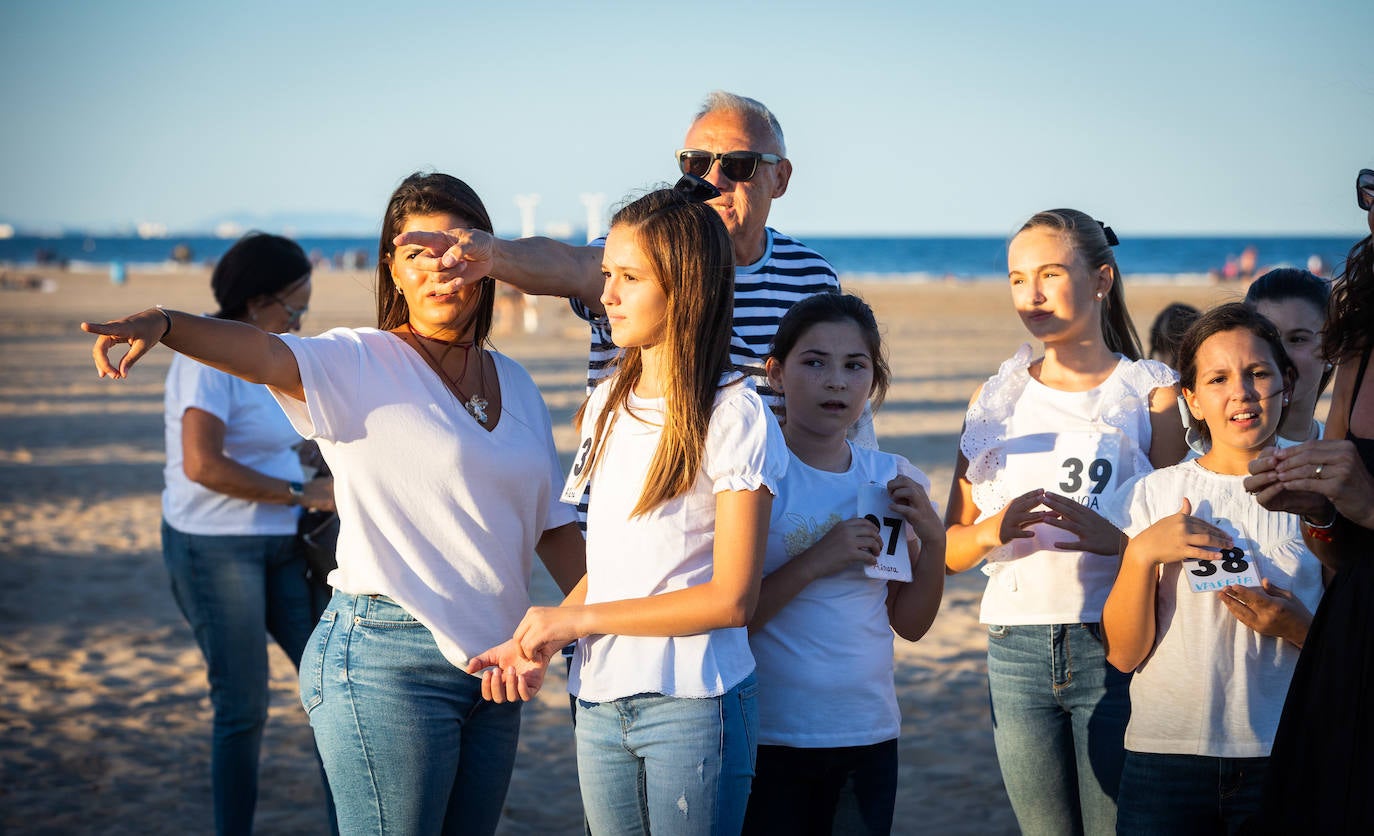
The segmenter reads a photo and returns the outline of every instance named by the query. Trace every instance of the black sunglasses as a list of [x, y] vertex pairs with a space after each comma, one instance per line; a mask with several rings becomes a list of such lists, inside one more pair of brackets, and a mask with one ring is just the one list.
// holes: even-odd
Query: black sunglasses
[[1356, 186], [1357, 203], [1360, 209], [1367, 212], [1374, 206], [1374, 169], [1362, 169], [1357, 177]]
[[783, 158], [775, 154], [750, 151], [737, 151], [718, 153], [694, 149], [680, 149], [676, 153], [681, 173], [705, 178], [715, 161], [719, 160], [721, 173], [727, 178], [736, 182], [747, 182], [755, 176], [759, 162], [774, 164], [781, 162]]

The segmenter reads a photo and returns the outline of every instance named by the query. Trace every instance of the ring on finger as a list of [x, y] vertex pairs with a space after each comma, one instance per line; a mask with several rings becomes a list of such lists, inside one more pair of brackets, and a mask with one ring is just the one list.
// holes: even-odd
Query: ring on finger
[[1319, 479], [1322, 478], [1323, 464], [1318, 464], [1314, 471], [1314, 477]]

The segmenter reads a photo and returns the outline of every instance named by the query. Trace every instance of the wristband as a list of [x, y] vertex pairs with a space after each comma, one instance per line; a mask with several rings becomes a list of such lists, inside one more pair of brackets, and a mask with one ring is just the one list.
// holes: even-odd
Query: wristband
[[163, 317], [165, 319], [166, 325], [164, 332], [157, 340], [160, 342], [165, 339], [170, 333], [172, 329], [172, 319], [168, 311], [161, 305], [157, 305], [155, 308]]
[[298, 506], [302, 504], [304, 499], [304, 487], [302, 483], [297, 481], [288, 481], [289, 501], [290, 505]]
[[1336, 541], [1335, 533], [1332, 529], [1340, 515], [1333, 509], [1332, 518], [1324, 524], [1317, 524], [1303, 517], [1302, 522], [1303, 532], [1311, 539], [1326, 543], [1332, 543]]

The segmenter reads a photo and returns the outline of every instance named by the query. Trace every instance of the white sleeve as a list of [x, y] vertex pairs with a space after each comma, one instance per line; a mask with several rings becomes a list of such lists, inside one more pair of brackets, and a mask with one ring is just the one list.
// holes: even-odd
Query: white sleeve
[[[346, 442], [361, 436], [366, 415], [358, 406], [365, 401], [362, 383], [363, 344], [357, 331], [345, 328], [337, 328], [315, 337], [303, 338], [289, 334], [278, 335], [296, 356], [306, 400], [302, 402], [273, 390], [274, 396], [295, 428], [304, 438]], [[374, 386], [384, 386], [387, 381], [374, 381]]]
[[718, 401], [710, 419], [702, 467], [717, 494], [724, 491], [752, 491], [764, 485], [776, 496], [781, 478], [786, 472], [789, 456], [783, 435], [775, 417], [752, 388], [741, 388]]

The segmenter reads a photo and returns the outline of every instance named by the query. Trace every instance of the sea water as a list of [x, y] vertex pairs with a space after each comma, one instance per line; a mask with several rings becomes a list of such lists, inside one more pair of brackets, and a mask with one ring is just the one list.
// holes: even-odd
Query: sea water
[[[999, 237], [852, 237], [796, 236], [826, 257], [841, 274], [873, 279], [938, 280], [949, 278], [1002, 280], [1006, 274], [1006, 239]], [[1247, 248], [1253, 248], [1259, 270], [1280, 266], [1307, 267], [1310, 257], [1317, 256], [1329, 271], [1340, 265], [1356, 239], [1336, 236], [1177, 236], [1123, 237], [1116, 256], [1125, 275], [1204, 276], [1225, 271], [1228, 262], [1236, 262]], [[149, 238], [65, 234], [57, 237], [18, 236], [0, 240], [0, 263], [25, 266], [43, 263], [102, 269], [115, 262], [144, 268], [170, 263], [175, 248], [192, 263], [209, 264], [218, 259], [235, 241], [208, 236]], [[341, 267], [375, 266], [377, 242], [374, 237], [332, 237], [302, 236], [296, 239], [315, 261]]]

